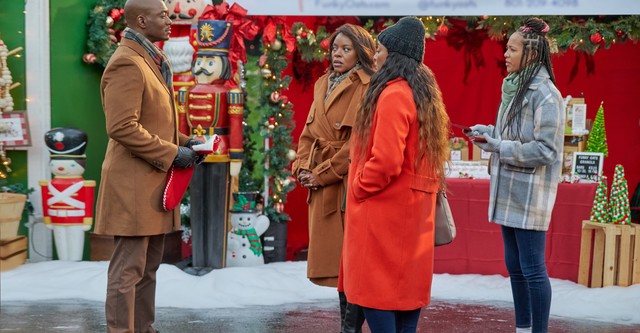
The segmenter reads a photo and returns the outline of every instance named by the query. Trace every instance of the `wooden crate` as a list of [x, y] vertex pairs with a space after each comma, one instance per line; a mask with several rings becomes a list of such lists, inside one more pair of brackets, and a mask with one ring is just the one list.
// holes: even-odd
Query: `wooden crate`
[[27, 258], [27, 250], [28, 244], [27, 237], [23, 236], [19, 236], [12, 238], [8, 239], [4, 239], [0, 241], [0, 271], [6, 271], [17, 267], [25, 263]]
[[640, 235], [640, 225], [621, 225], [583, 221], [580, 255], [578, 283], [593, 288], [611, 286], [627, 286], [640, 283], [640, 240], [635, 236]]

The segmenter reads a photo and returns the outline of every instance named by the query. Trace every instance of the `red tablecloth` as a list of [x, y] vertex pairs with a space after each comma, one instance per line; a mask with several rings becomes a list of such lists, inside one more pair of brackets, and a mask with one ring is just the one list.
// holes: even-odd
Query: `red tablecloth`
[[[447, 179], [448, 197], [456, 225], [457, 235], [453, 243], [436, 248], [434, 272], [456, 274], [499, 274], [507, 276], [503, 258], [504, 254], [500, 226], [487, 221], [489, 193], [489, 180]], [[577, 282], [581, 234], [581, 221], [589, 218], [597, 184], [563, 184], [559, 187], [550, 227], [547, 233], [546, 260], [550, 277]]]

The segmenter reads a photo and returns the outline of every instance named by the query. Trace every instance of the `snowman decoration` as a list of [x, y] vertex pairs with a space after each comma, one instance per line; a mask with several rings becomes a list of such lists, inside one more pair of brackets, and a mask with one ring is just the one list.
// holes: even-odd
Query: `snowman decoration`
[[233, 194], [235, 202], [233, 209], [230, 211], [232, 224], [232, 228], [227, 235], [226, 267], [233, 267], [254, 266], [264, 264], [263, 249], [261, 242], [260, 237], [267, 229], [270, 223], [269, 219], [264, 215], [259, 215], [259, 211], [255, 207], [255, 199], [258, 192], [238, 192]]

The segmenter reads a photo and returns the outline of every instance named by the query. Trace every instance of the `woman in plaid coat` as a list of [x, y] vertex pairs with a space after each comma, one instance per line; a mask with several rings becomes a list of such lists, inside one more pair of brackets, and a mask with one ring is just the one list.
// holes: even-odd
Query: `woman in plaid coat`
[[489, 213], [489, 221], [502, 225], [506, 267], [509, 273], [514, 301], [517, 332], [547, 332], [551, 295], [551, 288], [545, 264], [545, 241], [557, 190], [557, 184], [561, 169], [565, 119], [561, 94], [556, 87], [550, 59], [549, 44], [545, 37], [550, 27], [543, 21], [536, 18], [529, 18], [509, 39], [505, 56], [508, 75], [503, 82], [501, 103], [495, 126], [475, 125], [468, 134], [475, 145], [492, 154], [490, 166], [491, 179]]

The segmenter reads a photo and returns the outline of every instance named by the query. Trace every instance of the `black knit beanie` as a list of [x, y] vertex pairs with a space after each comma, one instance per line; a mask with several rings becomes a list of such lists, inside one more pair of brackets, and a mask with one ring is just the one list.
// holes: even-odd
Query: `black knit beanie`
[[378, 39], [381, 44], [387, 48], [388, 52], [396, 52], [417, 60], [421, 64], [424, 58], [425, 34], [425, 29], [423, 23], [416, 17], [410, 16], [402, 18], [395, 24], [385, 29], [379, 34]]

